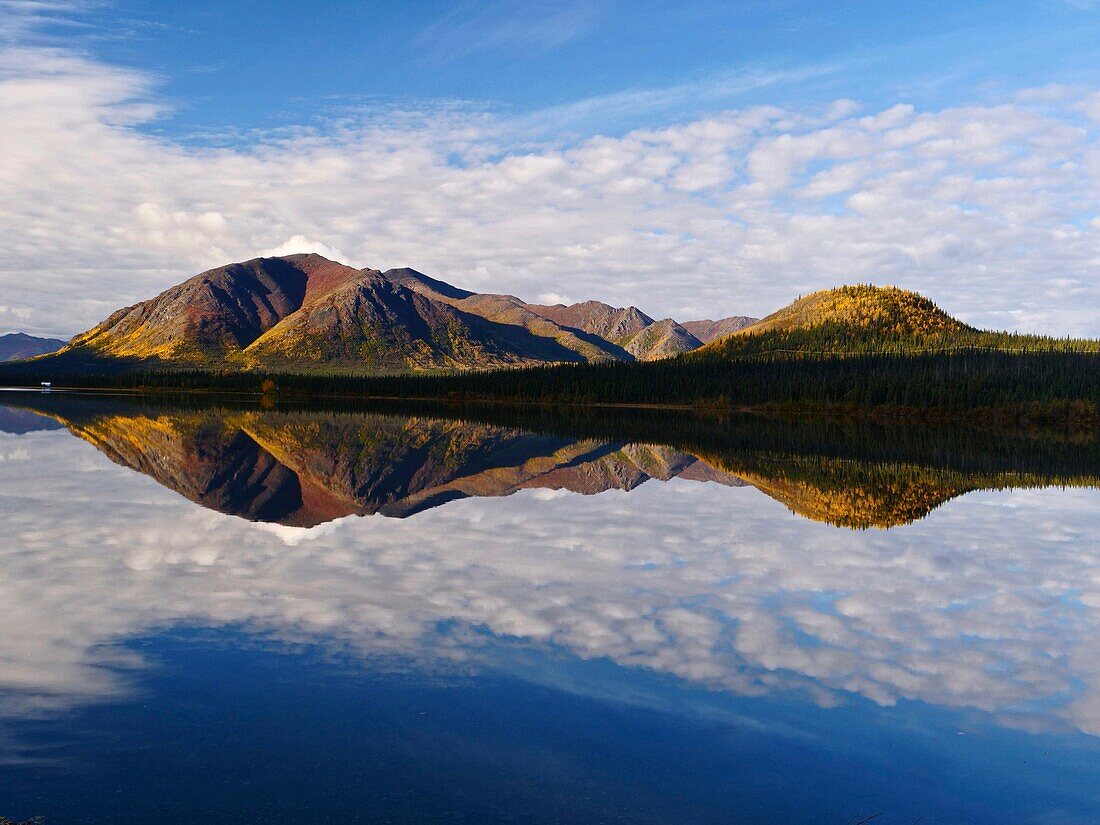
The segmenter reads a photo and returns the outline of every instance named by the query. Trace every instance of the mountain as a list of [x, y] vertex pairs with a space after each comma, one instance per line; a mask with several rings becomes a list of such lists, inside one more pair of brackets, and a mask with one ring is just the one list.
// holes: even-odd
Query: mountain
[[119, 310], [94, 328], [76, 337], [60, 354], [86, 353], [103, 357], [152, 359], [189, 365], [201, 365], [239, 354], [285, 318], [362, 277], [359, 271], [314, 255], [295, 255], [282, 258], [258, 258], [205, 271], [149, 300]]
[[704, 344], [739, 331], [759, 321], [760, 319], [744, 316], [732, 316], [715, 321], [709, 319], [683, 322], [682, 327]]
[[149, 300], [117, 311], [101, 324], [79, 336], [58, 354], [66, 363], [144, 365], [164, 367], [305, 368], [329, 367], [379, 372], [425, 369], [497, 367], [544, 361], [582, 360], [584, 356], [556, 342], [552, 334], [542, 338], [522, 328], [506, 328], [483, 317], [456, 309], [453, 296], [462, 292], [435, 282], [450, 293], [438, 301], [430, 290], [414, 291], [374, 270], [352, 268], [312, 254], [257, 259], [205, 271]]
[[654, 320], [633, 306], [626, 308], [615, 308], [598, 301], [588, 301], [567, 306], [560, 304], [550, 306], [530, 305], [530, 309], [562, 326], [582, 330], [618, 344], [623, 345], [644, 328], [654, 323]]
[[245, 348], [241, 357], [243, 365], [285, 369], [322, 366], [368, 369], [375, 372], [393, 372], [408, 369], [499, 367], [527, 362], [539, 346], [524, 347], [515, 338], [502, 334], [484, 319], [458, 311], [454, 307], [404, 288], [376, 272], [363, 271], [354, 279], [294, 311]]
[[664, 359], [702, 347], [702, 342], [672, 319], [663, 319], [647, 326], [634, 335], [623, 345], [625, 350], [630, 353], [639, 361], [651, 361]]
[[832, 324], [852, 329], [865, 329], [884, 333], [918, 337], [944, 332], [959, 332], [973, 329], [949, 316], [929, 299], [917, 293], [891, 286], [885, 287], [858, 285], [820, 291], [800, 298], [786, 307], [739, 331], [743, 336], [770, 331], [783, 331]]
[[512, 295], [472, 293], [408, 268], [386, 270], [357, 269], [311, 253], [280, 257], [258, 258], [205, 271], [145, 301], [121, 309], [59, 350], [54, 357], [35, 363], [35, 368], [60, 372], [87, 372], [144, 369], [268, 370], [381, 374], [417, 371], [484, 369], [566, 362], [648, 361], [698, 349], [703, 342], [671, 318], [657, 322], [634, 307], [623, 309], [592, 301], [570, 306], [533, 306]]
[[474, 296], [473, 292], [453, 286], [445, 282], [430, 277], [413, 269], [405, 267], [388, 270], [383, 275], [390, 280], [438, 300], [460, 300]]
[[35, 337], [24, 333], [11, 333], [0, 336], [0, 361], [7, 361], [25, 359], [54, 352], [65, 346], [66, 342], [59, 339]]

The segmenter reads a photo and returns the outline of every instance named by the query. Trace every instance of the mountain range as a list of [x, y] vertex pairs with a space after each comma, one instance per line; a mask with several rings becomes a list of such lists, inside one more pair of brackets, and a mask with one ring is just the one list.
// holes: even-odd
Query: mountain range
[[755, 319], [742, 316], [679, 323], [672, 319], [655, 320], [635, 307], [617, 308], [597, 301], [551, 306], [531, 304], [511, 295], [480, 294], [456, 287], [408, 268], [388, 270], [356, 269], [312, 253], [237, 262], [203, 272], [151, 299], [118, 310], [97, 326], [75, 337], [50, 360], [68, 367], [77, 365], [247, 369], [360, 371], [375, 373], [508, 367], [561, 362], [651, 361], [698, 349], [713, 338], [750, 325]]

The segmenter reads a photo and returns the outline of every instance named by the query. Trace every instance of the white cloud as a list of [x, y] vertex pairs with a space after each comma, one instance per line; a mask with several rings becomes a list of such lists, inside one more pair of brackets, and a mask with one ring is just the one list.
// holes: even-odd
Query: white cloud
[[411, 266], [463, 286], [533, 297], [549, 292], [640, 307], [653, 316], [764, 314], [806, 291], [852, 281], [891, 282], [921, 290], [973, 323], [996, 325], [1010, 315], [1018, 329], [1100, 335], [1100, 322], [1089, 308], [1100, 302], [1100, 239], [1089, 224], [1100, 192], [1100, 145], [1080, 121], [1097, 94], [1040, 95], [1041, 100], [926, 111], [901, 104], [876, 112], [859, 112], [851, 101], [800, 110], [761, 106], [714, 114], [662, 129], [531, 144], [532, 122], [451, 110], [338, 122], [327, 129], [260, 136], [244, 147], [194, 147], [153, 136], [143, 128], [158, 115], [151, 77], [50, 49], [7, 49], [0, 57], [0, 121], [20, 127], [0, 130], [0, 237], [6, 239], [0, 286], [8, 312], [30, 313], [20, 325], [34, 332], [71, 333], [207, 267], [260, 254], [311, 248], [357, 266]]
[[536, 301], [540, 304], [548, 305], [563, 304], [567, 305], [571, 302], [569, 298], [554, 292], [544, 292], [546, 293], [541, 293], [536, 297]]
[[343, 261], [346, 257], [341, 251], [322, 242], [308, 239], [299, 234], [290, 238], [277, 246], [261, 251], [262, 256], [270, 257], [312, 252], [320, 254], [332, 260]]

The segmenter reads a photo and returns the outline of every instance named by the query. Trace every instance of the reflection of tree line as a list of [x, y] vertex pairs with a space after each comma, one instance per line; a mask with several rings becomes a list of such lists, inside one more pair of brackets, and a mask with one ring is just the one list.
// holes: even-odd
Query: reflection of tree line
[[222, 400], [216, 409], [197, 401], [170, 405], [150, 399], [52, 395], [33, 397], [33, 408], [54, 416], [117, 463], [145, 473], [204, 506], [252, 519], [307, 526], [351, 514], [406, 516], [463, 497], [506, 495], [525, 488], [553, 488], [589, 494], [609, 489], [630, 490], [649, 479], [681, 478], [735, 485], [746, 481], [806, 517], [849, 528], [884, 527], [915, 521], [949, 499], [972, 490], [1019, 487], [1100, 485], [1100, 448], [1094, 433], [1007, 432], [955, 427], [890, 426], [729, 415], [700, 416], [623, 409], [583, 410], [576, 408], [404, 405], [371, 411], [343, 409], [263, 409]]

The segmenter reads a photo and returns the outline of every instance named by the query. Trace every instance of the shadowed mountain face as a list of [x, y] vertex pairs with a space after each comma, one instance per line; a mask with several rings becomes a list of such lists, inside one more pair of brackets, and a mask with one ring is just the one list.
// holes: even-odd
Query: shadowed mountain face
[[[476, 294], [407, 268], [380, 271], [350, 267], [311, 253], [231, 263], [202, 273], [150, 299], [120, 310], [37, 365], [49, 369], [203, 368], [358, 371], [373, 374], [422, 370], [490, 368], [561, 362], [656, 360], [699, 348], [703, 342], [674, 320], [655, 321], [634, 307], [619, 309], [594, 301], [569, 306], [537, 307], [510, 295]], [[58, 345], [34, 350], [23, 347], [20, 358], [62, 348]]]
[[940, 444], [878, 456], [879, 446], [856, 437], [857, 452], [838, 453], [804, 432], [740, 424], [733, 428], [695, 423], [702, 436], [671, 428], [666, 435], [677, 447], [652, 442], [653, 430], [620, 429], [622, 439], [578, 431], [577, 435], [553, 434], [519, 426], [426, 416], [358, 412], [142, 408], [108, 398], [54, 393], [1, 401], [34, 406], [40, 416], [21, 408], [0, 406], [0, 423], [10, 420], [12, 433], [26, 431], [25, 422], [57, 421], [118, 464], [142, 473], [206, 508], [256, 521], [306, 528], [349, 515], [379, 514], [401, 518], [462, 498], [506, 496], [524, 489], [561, 490], [588, 496], [610, 490], [629, 491], [650, 480], [680, 480], [737, 487], [751, 485], [803, 517], [851, 529], [892, 527], [919, 520], [952, 498], [976, 489], [1057, 485], [1099, 486], [1091, 448], [1060, 443], [1049, 461], [1040, 450], [1016, 462], [1006, 462], [1000, 442], [959, 453], [962, 460], [942, 462]]

